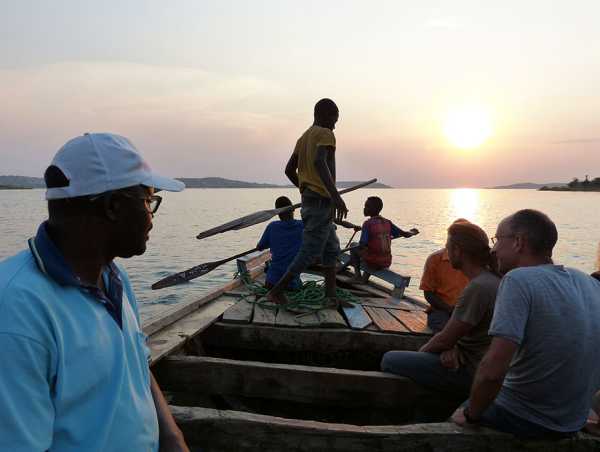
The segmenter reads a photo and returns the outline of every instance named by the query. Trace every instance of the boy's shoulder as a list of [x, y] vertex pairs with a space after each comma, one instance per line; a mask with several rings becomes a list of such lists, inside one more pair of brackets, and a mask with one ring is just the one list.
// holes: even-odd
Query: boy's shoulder
[[302, 135], [300, 139], [307, 138], [325, 138], [335, 140], [335, 136], [333, 130], [319, 126], [315, 125], [311, 125]]

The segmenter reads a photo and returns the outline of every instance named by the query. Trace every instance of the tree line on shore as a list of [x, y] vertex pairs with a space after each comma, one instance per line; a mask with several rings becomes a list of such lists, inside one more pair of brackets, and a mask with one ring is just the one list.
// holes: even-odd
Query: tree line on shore
[[600, 191], [600, 177], [596, 177], [590, 180], [589, 176], [587, 174], [584, 180], [580, 180], [578, 177], [573, 178], [571, 182], [562, 187], [552, 187], [544, 186], [539, 189], [542, 191]]

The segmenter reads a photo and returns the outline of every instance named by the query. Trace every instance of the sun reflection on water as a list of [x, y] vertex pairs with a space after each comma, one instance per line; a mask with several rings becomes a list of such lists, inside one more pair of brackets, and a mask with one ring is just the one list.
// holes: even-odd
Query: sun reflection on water
[[449, 222], [450, 223], [459, 218], [463, 218], [477, 224], [481, 222], [482, 218], [480, 210], [480, 195], [478, 190], [466, 188], [461, 188], [452, 190], [450, 199]]

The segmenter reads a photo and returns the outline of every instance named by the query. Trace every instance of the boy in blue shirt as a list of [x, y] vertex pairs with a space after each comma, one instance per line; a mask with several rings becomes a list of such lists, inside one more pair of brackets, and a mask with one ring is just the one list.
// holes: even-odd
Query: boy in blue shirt
[[[265, 287], [269, 289], [276, 285], [286, 272], [289, 266], [298, 253], [302, 244], [303, 222], [294, 218], [293, 210], [279, 214], [280, 220], [271, 222], [265, 230], [257, 246], [259, 250], [270, 249], [272, 257], [271, 262], [267, 271]], [[275, 208], [280, 208], [292, 205], [290, 199], [284, 196], [280, 196], [275, 203]], [[290, 282], [286, 289], [298, 289], [301, 285], [301, 281], [298, 274]]]

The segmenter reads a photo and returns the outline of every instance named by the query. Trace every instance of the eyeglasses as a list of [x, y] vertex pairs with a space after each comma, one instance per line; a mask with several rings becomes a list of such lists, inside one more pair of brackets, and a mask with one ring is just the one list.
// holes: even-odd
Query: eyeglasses
[[89, 200], [93, 202], [99, 199], [104, 198], [109, 195], [118, 195], [126, 197], [133, 199], [140, 199], [144, 201], [144, 207], [147, 212], [154, 215], [158, 209], [162, 201], [162, 197], [157, 195], [145, 196], [141, 195], [137, 195], [124, 191], [116, 191], [114, 192], [109, 192], [94, 196], [90, 197]]
[[162, 201], [162, 197], [157, 195], [145, 196], [135, 195], [131, 193], [125, 192], [119, 192], [116, 194], [123, 196], [134, 199], [140, 199], [144, 200], [144, 204], [146, 209], [148, 213], [154, 215], [158, 209]]
[[502, 238], [513, 238], [516, 236], [513, 234], [508, 234], [510, 235], [505, 235], [495, 236], [491, 238], [491, 242], [493, 246], [494, 245]]

